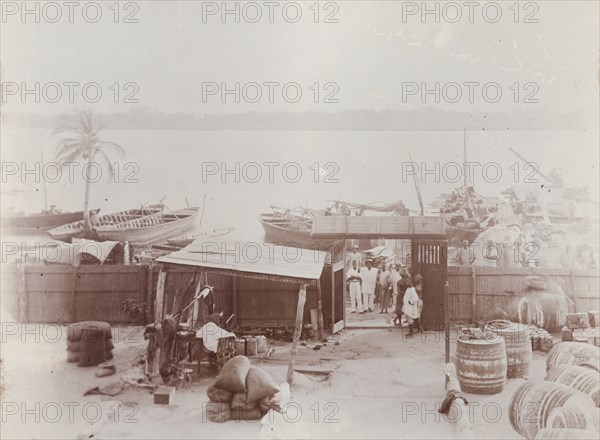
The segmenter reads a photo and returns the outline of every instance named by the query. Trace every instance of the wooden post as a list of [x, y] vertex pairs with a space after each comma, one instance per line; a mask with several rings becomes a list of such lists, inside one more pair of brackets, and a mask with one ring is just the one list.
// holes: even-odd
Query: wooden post
[[322, 293], [321, 289], [320, 280], [317, 280], [317, 311], [318, 333], [318, 340], [321, 341], [325, 339], [324, 332], [324, 323], [322, 307]]
[[575, 279], [574, 272], [573, 268], [571, 268], [569, 277], [571, 294], [568, 296], [571, 296], [575, 305], [575, 311], [573, 312], [577, 313], [580, 312], [579, 302], [579, 298], [578, 294], [575, 290]]
[[472, 304], [471, 319], [473, 322], [477, 322], [478, 318], [477, 307], [477, 287], [476, 270], [475, 266], [471, 266], [472, 276]]
[[[449, 307], [449, 284], [446, 280], [444, 291], [444, 297], [445, 295], [444, 301], [445, 305], [444, 307], [445, 313], [444, 311], [445, 325], [445, 362], [446, 364], [450, 362], [450, 330]], [[448, 383], [449, 379], [448, 375], [446, 375], [446, 384]]]
[[17, 262], [17, 274], [18, 302], [19, 314], [18, 318], [19, 322], [24, 323], [28, 322], [28, 299], [26, 287], [25, 274], [25, 264], [21, 262]]
[[232, 329], [237, 329], [238, 325], [238, 318], [239, 314], [238, 307], [238, 289], [237, 276], [231, 277], [232, 285], [232, 312], [234, 315], [233, 322], [231, 323]]
[[[151, 262], [147, 267], [146, 280], [146, 303], [150, 309], [153, 304], [153, 286], [152, 282], [153, 276], [153, 266]], [[150, 311], [144, 315], [144, 325], [147, 325], [149, 323], [150, 313], [152, 313], [152, 310], [148, 310]]]
[[[346, 305], [347, 301], [346, 284], [347, 256], [347, 239], [345, 239], [344, 242], [343, 254], [342, 256], [343, 260], [342, 277], [342, 319], [345, 323], [346, 319]], [[332, 322], [336, 322], [335, 317]], [[357, 269], [360, 270], [360, 267]]]
[[78, 272], [79, 266], [75, 266], [75, 269], [73, 273], [72, 288], [70, 294], [70, 321], [72, 322], [76, 322], [76, 303], [75, 298], [78, 275]]
[[306, 293], [307, 285], [303, 284], [300, 288], [297, 306], [296, 319], [296, 323], [294, 332], [294, 336], [290, 358], [289, 363], [287, 375], [287, 382], [291, 387], [293, 380], [293, 376], [295, 361], [296, 356], [297, 352], [298, 343], [300, 339], [302, 330], [303, 316], [304, 306], [306, 299]]
[[155, 299], [154, 316], [154, 321], [155, 325], [162, 325], [163, 315], [164, 296], [164, 292], [166, 277], [167, 273], [165, 269], [161, 267], [158, 277], [156, 295]]
[[161, 267], [158, 277], [154, 311], [154, 323], [157, 330], [157, 334], [156, 338], [152, 338], [149, 340], [149, 344], [155, 344], [154, 354], [151, 360], [149, 371], [151, 376], [159, 374], [161, 363], [161, 358], [163, 355], [164, 341], [162, 325], [163, 317], [164, 293], [165, 282], [167, 274], [166, 270]]

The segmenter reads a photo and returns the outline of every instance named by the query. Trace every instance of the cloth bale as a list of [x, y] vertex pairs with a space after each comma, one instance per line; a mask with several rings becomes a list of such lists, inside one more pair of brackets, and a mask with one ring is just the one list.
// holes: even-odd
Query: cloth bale
[[256, 367], [251, 367], [248, 372], [246, 379], [247, 397], [247, 402], [257, 402], [265, 397], [273, 395], [279, 392], [279, 387], [269, 374], [260, 368]]
[[78, 365], [82, 367], [89, 366], [95, 366], [101, 363], [105, 362], [105, 340], [102, 336], [102, 330], [95, 328], [86, 328], [82, 329], [79, 361]]
[[[67, 341], [67, 349], [73, 352], [77, 352], [81, 351], [81, 340], [77, 340], [79, 341]], [[111, 350], [115, 348], [112, 337], [105, 339], [105, 350]]]
[[271, 401], [273, 397], [274, 396], [267, 396], [258, 401], [257, 405], [260, 409], [264, 416], [265, 413], [266, 414], [271, 407]]
[[235, 356], [224, 364], [218, 376], [214, 385], [219, 388], [227, 390], [233, 393], [243, 393], [247, 391], [246, 386], [246, 377], [250, 368], [250, 360], [245, 356]]
[[[80, 357], [80, 352], [75, 352], [68, 350], [67, 351], [67, 362], [71, 363], [74, 362], [78, 362]], [[111, 350], [107, 350], [106, 352], [105, 350], [105, 360], [110, 360], [114, 358], [114, 356]]]
[[257, 406], [257, 402], [247, 402], [247, 393], [234, 393], [231, 402], [231, 408], [235, 410], [235, 409], [244, 410], [252, 410]]
[[227, 390], [216, 387], [213, 383], [207, 390], [207, 395], [211, 402], [230, 402], [232, 399], [233, 393]]
[[261, 410], [258, 406], [254, 405], [253, 409], [232, 409], [231, 412], [230, 418], [234, 420], [240, 421], [244, 421], [255, 420], [260, 419], [263, 415]]
[[80, 340], [82, 336], [82, 332], [84, 328], [91, 328], [100, 330], [104, 334], [105, 338], [112, 338], [111, 328], [110, 324], [106, 322], [96, 321], [84, 321], [69, 325], [67, 331], [67, 340], [75, 342]]
[[231, 407], [229, 402], [208, 402], [205, 407], [205, 414], [209, 421], [217, 423], [223, 423], [231, 418]]

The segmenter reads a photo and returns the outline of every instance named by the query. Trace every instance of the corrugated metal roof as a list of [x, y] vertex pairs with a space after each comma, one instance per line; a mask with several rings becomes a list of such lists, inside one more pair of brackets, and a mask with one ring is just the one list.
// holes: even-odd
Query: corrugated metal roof
[[248, 242], [218, 239], [199, 238], [188, 246], [180, 250], [159, 258], [155, 261], [162, 263], [210, 268], [221, 270], [242, 272], [250, 274], [262, 274], [277, 277], [298, 279], [298, 281], [307, 280], [316, 280], [320, 278], [326, 257], [326, 252], [287, 246], [278, 246], [268, 243]]

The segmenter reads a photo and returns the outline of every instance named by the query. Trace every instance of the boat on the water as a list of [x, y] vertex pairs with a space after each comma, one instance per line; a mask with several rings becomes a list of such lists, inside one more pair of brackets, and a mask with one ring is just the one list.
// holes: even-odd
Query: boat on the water
[[140, 246], [148, 245], [158, 241], [167, 239], [183, 232], [191, 228], [194, 224], [200, 209], [199, 207], [190, 207], [179, 210], [166, 212], [162, 210], [159, 212], [128, 220], [117, 224], [99, 225], [94, 227], [96, 234], [103, 240], [110, 240], [129, 243]]
[[[7, 230], [13, 230], [19, 232], [25, 232], [46, 231], [64, 224], [83, 220], [83, 211], [71, 212], [62, 212], [52, 207], [48, 210], [43, 210], [42, 212], [33, 214], [11, 215], [3, 216], [1, 222], [2, 229]], [[100, 210], [93, 210], [96, 213]]]
[[[113, 226], [135, 220], [162, 212], [162, 205], [153, 205], [140, 208], [127, 210], [104, 215], [98, 217], [93, 214], [98, 212], [93, 210], [91, 214], [92, 227], [95, 229], [102, 227]], [[91, 237], [84, 237], [85, 233], [84, 230], [83, 213], [81, 219], [55, 227], [47, 231], [53, 239], [61, 241], [69, 242], [74, 238], [98, 238], [97, 236]]]

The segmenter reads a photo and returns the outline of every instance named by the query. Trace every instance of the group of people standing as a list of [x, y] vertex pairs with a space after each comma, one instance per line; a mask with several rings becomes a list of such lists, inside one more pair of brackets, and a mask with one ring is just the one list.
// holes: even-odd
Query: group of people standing
[[418, 273], [412, 281], [407, 270], [398, 264], [393, 267], [382, 262], [379, 268], [373, 266], [373, 260], [367, 259], [362, 266], [362, 256], [355, 245], [347, 260], [348, 264], [346, 275], [352, 308], [351, 313], [368, 313], [374, 311], [376, 301], [382, 310], [378, 313], [389, 313], [388, 308], [394, 307], [396, 316], [393, 321], [397, 325], [401, 325], [401, 319], [403, 314], [408, 324], [410, 335], [422, 330], [420, 319], [423, 305], [422, 296], [422, 277]]

